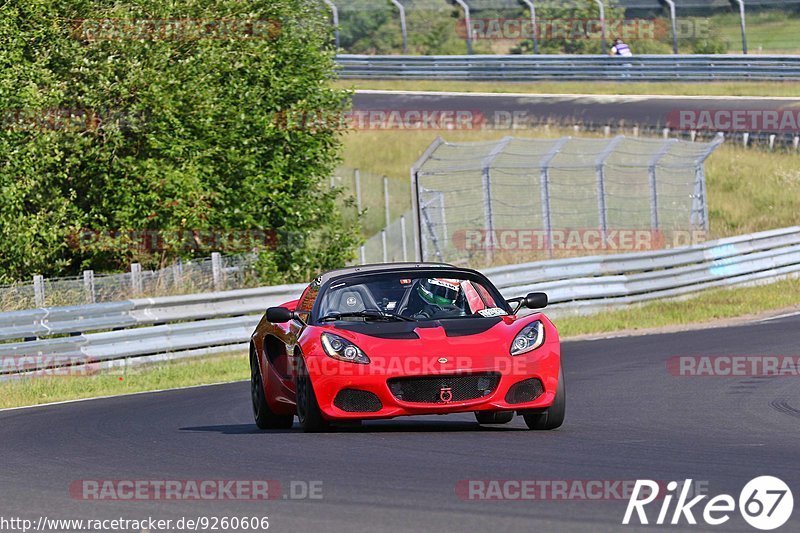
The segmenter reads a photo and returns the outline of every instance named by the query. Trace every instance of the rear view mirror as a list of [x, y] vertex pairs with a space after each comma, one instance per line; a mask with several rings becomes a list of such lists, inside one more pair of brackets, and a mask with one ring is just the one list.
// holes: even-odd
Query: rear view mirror
[[269, 322], [277, 324], [284, 323], [291, 321], [294, 317], [294, 312], [284, 307], [272, 307], [267, 309], [266, 314], [266, 318]]
[[524, 306], [530, 309], [540, 309], [545, 308], [548, 304], [548, 297], [546, 293], [540, 292], [534, 292], [528, 294], [523, 298], [522, 302]]

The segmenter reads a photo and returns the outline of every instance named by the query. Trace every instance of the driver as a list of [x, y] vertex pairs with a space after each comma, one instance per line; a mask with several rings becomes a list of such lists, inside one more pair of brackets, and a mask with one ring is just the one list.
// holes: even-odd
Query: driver
[[451, 311], [458, 310], [456, 303], [461, 293], [460, 280], [440, 278], [421, 279], [416, 288], [416, 292], [424, 304], [422, 309], [416, 314], [432, 318], [441, 312], [447, 310]]

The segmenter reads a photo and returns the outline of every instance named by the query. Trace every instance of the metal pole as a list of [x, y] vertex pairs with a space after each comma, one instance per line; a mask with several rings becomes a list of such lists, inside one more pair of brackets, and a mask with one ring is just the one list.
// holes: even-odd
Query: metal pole
[[131, 287], [133, 294], [137, 295], [142, 293], [143, 286], [142, 281], [141, 266], [139, 263], [131, 263]]
[[339, 22], [338, 9], [332, 0], [323, 0], [330, 9], [332, 14], [332, 19], [334, 31], [334, 41], [336, 49], [338, 50], [340, 46], [339, 26]]
[[361, 246], [360, 247], [360, 259], [361, 265], [367, 264], [366, 263], [366, 253], [365, 246], [363, 245]]
[[390, 201], [389, 190], [389, 180], [387, 176], [384, 176], [383, 179], [384, 191], [385, 225], [387, 229], [391, 223]]
[[733, 0], [738, 4], [740, 13], [740, 20], [742, 40], [742, 50], [744, 55], [748, 54], [747, 47], [746, 27], [745, 16], [745, 5], [743, 0]]
[[36, 307], [44, 307], [45, 303], [45, 296], [44, 279], [42, 275], [34, 275], [33, 278], [34, 298], [34, 302]]
[[94, 270], [85, 270], [83, 273], [84, 287], [86, 302], [91, 304], [96, 303], [96, 294], [95, 289]]
[[467, 4], [465, 0], [455, 0], [462, 8], [465, 15], [466, 33], [467, 55], [473, 55], [472, 34], [471, 14], [469, 5]]
[[533, 49], [533, 54], [539, 54], [538, 41], [537, 21], [535, 3], [534, 5], [534, 0], [520, 0], [528, 6], [530, 13], [532, 35]]
[[604, 5], [602, 0], [595, 0], [595, 2], [599, 8], [600, 19], [601, 25], [601, 50], [604, 55], [607, 53], [606, 32], [606, 27]]
[[420, 158], [410, 169], [412, 204], [412, 211], [415, 245], [415, 259], [418, 261], [424, 261], [422, 238], [422, 222], [420, 196], [419, 171], [441, 145], [445, 143], [441, 136], [438, 136], [426, 150]]
[[696, 177], [695, 192], [693, 200], [692, 219], [696, 218], [699, 214], [702, 218], [698, 223], [694, 220], [689, 221], [696, 227], [699, 226], [706, 232], [709, 230], [708, 207], [706, 187], [706, 178], [704, 168], [704, 164], [707, 158], [724, 142], [725, 138], [724, 133], [718, 133], [714, 139], [696, 161]]
[[608, 231], [608, 217], [606, 201], [605, 184], [605, 164], [607, 159], [613, 152], [616, 147], [624, 138], [624, 136], [618, 136], [612, 139], [596, 160], [598, 205], [600, 228], [603, 235], [604, 245]]
[[388, 262], [388, 258], [387, 239], [386, 230], [381, 230], [382, 255], [382, 260], [383, 264]]
[[401, 238], [402, 244], [402, 253], [403, 261], [406, 262], [408, 261], [408, 253], [406, 229], [406, 219], [404, 215], [400, 217]]
[[495, 247], [494, 232], [494, 221], [492, 191], [491, 178], [491, 167], [495, 159], [503, 152], [505, 148], [513, 139], [513, 137], [507, 136], [500, 141], [482, 161], [482, 184], [484, 196], [484, 228], [486, 232], [486, 237], [485, 241], [487, 245], [486, 255], [487, 263], [491, 264], [493, 259], [493, 248]]
[[649, 163], [648, 169], [651, 193], [651, 230], [658, 230], [660, 225], [658, 209], [657, 172], [657, 163], [668, 153], [671, 146], [678, 141], [675, 139], [671, 139], [664, 142], [661, 148], [654, 154]]
[[548, 255], [552, 255], [552, 218], [549, 187], [550, 183], [549, 170], [552, 161], [566, 144], [570, 141], [571, 137], [564, 137], [559, 139], [544, 157], [540, 163], [540, 198], [542, 211], [543, 227], [547, 241]]
[[669, 7], [672, 28], [673, 46], [673, 53], [678, 55], [678, 42], [677, 29], [676, 12], [676, 8], [675, 4], [673, 0], [665, 0]]
[[354, 169], [354, 178], [356, 193], [356, 201], [357, 209], [360, 216], [362, 209], [361, 178], [359, 169]]
[[222, 271], [221, 256], [219, 252], [213, 252], [211, 255], [212, 277], [213, 286], [215, 291], [220, 290], [221, 284]]
[[407, 28], [405, 10], [404, 6], [397, 0], [390, 0], [397, 8], [399, 12], [403, 44], [403, 52], [404, 54], [408, 53], [408, 49]]

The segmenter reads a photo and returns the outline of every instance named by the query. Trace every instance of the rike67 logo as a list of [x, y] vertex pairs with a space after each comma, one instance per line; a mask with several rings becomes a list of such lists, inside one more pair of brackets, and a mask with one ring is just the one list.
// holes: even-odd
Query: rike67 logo
[[[681, 485], [674, 480], [666, 485], [666, 494], [659, 494], [659, 483], [651, 480], [637, 480], [630, 498], [622, 523], [625, 525], [638, 523], [644, 525], [652, 523], [659, 525], [669, 524], [674, 525], [683, 524], [696, 525], [699, 517], [707, 525], [717, 526], [727, 523], [737, 508], [737, 502], [732, 495], [722, 494], [712, 497], [704, 502], [708, 495], [697, 495], [690, 499], [690, 489], [693, 481], [689, 479]], [[738, 496], [738, 511], [749, 525], [760, 530], [774, 530], [785, 524], [791, 518], [794, 503], [792, 493], [788, 485], [778, 478], [770, 476], [760, 476], [748, 482]], [[656, 522], [650, 522], [652, 516], [648, 517], [645, 507], [658, 499], [662, 499]], [[671, 503], [678, 497], [673, 509]]]

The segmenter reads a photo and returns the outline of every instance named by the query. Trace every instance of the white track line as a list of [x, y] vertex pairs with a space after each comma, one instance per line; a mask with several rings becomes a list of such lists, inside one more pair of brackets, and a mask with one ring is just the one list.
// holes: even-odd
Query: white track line
[[559, 94], [525, 93], [465, 92], [431, 91], [406, 91], [384, 90], [368, 90], [356, 90], [356, 94], [395, 95], [420, 96], [470, 96], [503, 98], [501, 97], [524, 98], [560, 98], [564, 99], [585, 98], [610, 101], [608, 102], [639, 100], [667, 100], [676, 99], [699, 100], [745, 100], [784, 101], [800, 102], [800, 94], [796, 97], [781, 97], [741, 96], [694, 96], [672, 95], [614, 95], [592, 94]]
[[250, 380], [237, 380], [239, 381], [221, 382], [189, 386], [136, 392], [85, 398], [76, 399], [25, 406], [6, 408], [0, 409], [0, 413], [11, 411], [46, 407], [99, 400], [124, 397], [136, 396], [174, 391], [187, 390], [199, 388], [216, 386], [249, 381]]

